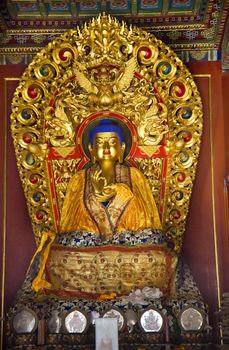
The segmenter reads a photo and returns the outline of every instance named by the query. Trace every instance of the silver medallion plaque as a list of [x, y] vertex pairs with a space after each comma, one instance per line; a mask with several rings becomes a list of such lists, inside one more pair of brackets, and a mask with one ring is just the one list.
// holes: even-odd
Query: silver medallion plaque
[[103, 318], [117, 318], [118, 320], [118, 329], [119, 331], [123, 329], [125, 322], [125, 318], [124, 314], [120, 311], [114, 308], [112, 308], [108, 310], [103, 314]]
[[67, 332], [70, 333], [81, 333], [85, 332], [88, 326], [88, 322], [87, 318], [85, 314], [79, 310], [72, 310], [65, 316], [64, 321], [64, 326]]
[[181, 312], [178, 318], [181, 328], [186, 331], [199, 331], [203, 328], [204, 322], [204, 318], [202, 310], [200, 310], [194, 307], [187, 307], [186, 309]]
[[145, 311], [142, 314], [140, 318], [140, 325], [142, 329], [146, 332], [159, 332], [162, 330], [163, 324], [163, 318], [162, 314], [158, 311], [152, 308], [150, 308]]
[[12, 323], [14, 331], [19, 334], [27, 333], [31, 333], [34, 332], [37, 327], [38, 321], [37, 315], [31, 310], [29, 309], [24, 309], [20, 311], [14, 316]]

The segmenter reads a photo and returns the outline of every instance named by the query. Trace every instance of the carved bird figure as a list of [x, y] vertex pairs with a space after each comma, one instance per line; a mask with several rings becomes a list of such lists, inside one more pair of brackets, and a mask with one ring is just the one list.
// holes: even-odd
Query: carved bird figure
[[103, 108], [110, 106], [122, 100], [123, 96], [122, 91], [129, 87], [134, 75], [137, 65], [136, 59], [133, 56], [125, 65], [125, 67], [121, 75], [114, 80], [111, 77], [109, 66], [105, 64], [99, 68], [100, 70], [97, 76], [98, 81], [93, 80], [93, 82], [89, 80], [83, 72], [78, 67], [74, 71], [76, 80], [80, 87], [84, 89], [89, 95], [89, 103], [93, 105], [93, 104], [97, 104]]

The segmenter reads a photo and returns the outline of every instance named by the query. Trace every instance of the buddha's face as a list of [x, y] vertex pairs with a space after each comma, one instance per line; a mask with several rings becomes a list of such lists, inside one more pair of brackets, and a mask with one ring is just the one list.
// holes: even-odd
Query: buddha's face
[[123, 153], [125, 148], [125, 144], [120, 145], [120, 143], [118, 135], [114, 132], [100, 132], [95, 134], [93, 146], [90, 145], [89, 149], [92, 157], [93, 158], [99, 162], [106, 160], [109, 160], [114, 162], [122, 158]]

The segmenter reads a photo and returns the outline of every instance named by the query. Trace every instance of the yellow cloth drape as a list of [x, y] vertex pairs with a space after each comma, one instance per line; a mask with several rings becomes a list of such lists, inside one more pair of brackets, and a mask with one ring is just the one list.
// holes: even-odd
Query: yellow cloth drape
[[[31, 261], [29, 268], [30, 269], [36, 257], [39, 252], [42, 252], [42, 254], [40, 268], [38, 275], [35, 278], [32, 283], [32, 289], [36, 292], [37, 292], [41, 289], [46, 288], [50, 288], [51, 284], [44, 279], [42, 278], [44, 273], [46, 262], [48, 258], [50, 251], [51, 246], [54, 240], [56, 235], [51, 231], [47, 231], [49, 232], [44, 232], [42, 236], [41, 241]], [[46, 243], [48, 244], [47, 245], [44, 250], [43, 253], [42, 251]], [[47, 242], [49, 238], [49, 242], [47, 243]]]

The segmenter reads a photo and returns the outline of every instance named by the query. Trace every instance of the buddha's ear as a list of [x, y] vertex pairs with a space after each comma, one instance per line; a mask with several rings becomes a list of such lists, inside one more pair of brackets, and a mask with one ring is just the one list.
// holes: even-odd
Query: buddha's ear
[[95, 164], [96, 163], [96, 159], [94, 155], [94, 151], [92, 146], [89, 142], [88, 149], [90, 153], [92, 163]]
[[123, 151], [124, 152], [126, 148], [126, 143], [124, 142], [122, 142], [121, 148]]
[[125, 149], [126, 147], [126, 145], [124, 141], [121, 146], [121, 149], [120, 154], [118, 159], [119, 163], [123, 163]]

